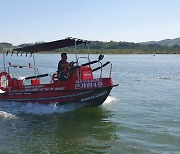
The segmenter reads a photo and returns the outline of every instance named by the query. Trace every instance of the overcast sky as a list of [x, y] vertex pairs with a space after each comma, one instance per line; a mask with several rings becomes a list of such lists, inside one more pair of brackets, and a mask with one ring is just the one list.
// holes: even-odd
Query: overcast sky
[[0, 42], [9, 42], [15, 45], [42, 41], [51, 41], [71, 36], [74, 37], [91, 40], [111, 41], [110, 40], [118, 41], [139, 42], [155, 40], [160, 40], [170, 38], [175, 38], [180, 37], [180, 0], [0, 0]]

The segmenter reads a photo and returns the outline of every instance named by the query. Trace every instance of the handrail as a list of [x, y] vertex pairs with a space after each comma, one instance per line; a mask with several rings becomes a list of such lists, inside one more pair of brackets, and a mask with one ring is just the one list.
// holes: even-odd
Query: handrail
[[112, 63], [110, 62], [111, 67], [110, 68], [110, 76], [111, 78], [112, 68]]
[[81, 66], [78, 65], [79, 66], [74, 66], [68, 70], [73, 70], [81, 67], [82, 66], [86, 66], [89, 65], [100, 62], [96, 60], [89, 62], [81, 65]]
[[48, 76], [50, 74], [40, 74], [42, 75], [32, 76], [24, 78], [24, 80], [27, 80], [35, 78], [39, 78]]
[[102, 75], [102, 68], [108, 65], [109, 64], [110, 64], [110, 68], [109, 77], [111, 77], [112, 67], [112, 63], [108, 61], [109, 62], [107, 62], [103, 64], [100, 62], [101, 66], [98, 67], [92, 70], [92, 72], [94, 72], [100, 69], [101, 69], [100, 76], [101, 79]]
[[37, 68], [33, 66], [29, 63], [28, 62], [28, 66], [23, 65], [25, 66], [21, 65], [12, 65], [11, 62], [8, 62], [8, 67], [19, 68]]
[[84, 59], [82, 58], [87, 59], [88, 59], [88, 62], [90, 62], [90, 61], [89, 57], [78, 57], [77, 60], [77, 65], [79, 63], [79, 59]]
[[92, 70], [92, 72], [96, 71], [104, 67], [110, 63], [109, 61], [104, 64]]
[[[35, 66], [31, 65], [31, 63], [27, 63], [29, 64], [27, 66], [23, 65], [12, 65], [11, 62], [8, 62], [8, 71], [9, 73], [9, 68], [12, 68], [10, 67], [15, 68], [30, 68], [34, 69], [35, 73], [37, 70], [38, 74], [39, 74], [38, 68]], [[36, 73], [35, 74], [36, 77]]]

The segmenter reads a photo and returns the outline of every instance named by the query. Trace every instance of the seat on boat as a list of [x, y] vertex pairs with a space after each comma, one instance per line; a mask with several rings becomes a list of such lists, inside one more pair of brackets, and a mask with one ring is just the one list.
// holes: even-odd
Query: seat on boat
[[36, 86], [36, 85], [40, 85], [40, 79], [36, 78], [37, 79], [32, 79], [31, 81], [31, 85]]
[[12, 88], [19, 88], [23, 86], [23, 81], [16, 78], [12, 78]]

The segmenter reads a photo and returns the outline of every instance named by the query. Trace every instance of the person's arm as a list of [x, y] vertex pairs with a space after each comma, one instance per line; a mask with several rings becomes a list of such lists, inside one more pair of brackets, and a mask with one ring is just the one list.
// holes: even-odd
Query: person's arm
[[69, 63], [69, 66], [70, 68], [74, 66], [74, 62], [73, 61]]
[[62, 66], [62, 62], [60, 61], [59, 60], [57, 72], [59, 73], [63, 70]]

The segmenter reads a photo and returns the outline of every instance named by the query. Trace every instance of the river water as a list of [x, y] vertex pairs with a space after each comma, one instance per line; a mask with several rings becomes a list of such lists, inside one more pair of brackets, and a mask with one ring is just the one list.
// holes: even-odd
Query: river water
[[[58, 107], [52, 104], [47, 106], [36, 104], [24, 104], [12, 102], [0, 102], [0, 153], [73, 153], [125, 153], [146, 153], [150, 154], [163, 153], [180, 153], [180, 55], [105, 55], [103, 62], [111, 61], [113, 65], [112, 75], [114, 82], [120, 85], [113, 89], [110, 95], [102, 106], [95, 108], [76, 108], [76, 106], [71, 105]], [[52, 73], [56, 71], [59, 55], [42, 55], [36, 55], [36, 64], [39, 68], [39, 73]], [[20, 57], [14, 56], [7, 56], [6, 62], [13, 61], [22, 65], [27, 65], [31, 58], [24, 56]], [[16, 70], [12, 70], [12, 74], [24, 76]], [[69, 61], [73, 60], [76, 55], [69, 55]], [[106, 68], [103, 74], [108, 76], [108, 68]], [[31, 72], [23, 68], [25, 75]], [[96, 59], [99, 55], [93, 55], [90, 57]], [[2, 71], [3, 62], [1, 58], [0, 65]]]

